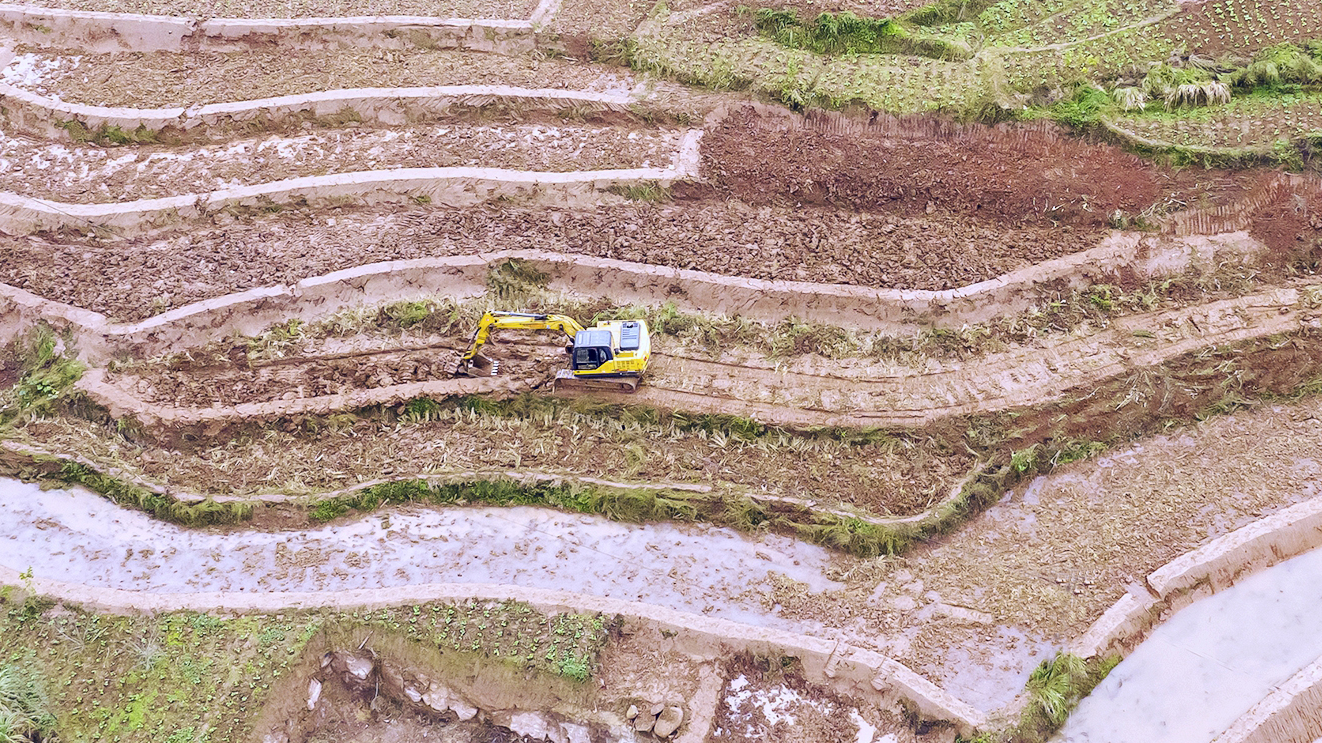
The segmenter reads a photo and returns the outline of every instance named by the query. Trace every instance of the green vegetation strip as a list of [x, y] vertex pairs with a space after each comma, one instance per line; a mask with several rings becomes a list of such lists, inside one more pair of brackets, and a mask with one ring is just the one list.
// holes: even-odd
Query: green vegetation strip
[[0, 702], [0, 714], [13, 710], [26, 716], [13, 722], [70, 741], [107, 741], [148, 740], [166, 743], [228, 743], [250, 739], [251, 727], [276, 684], [307, 655], [335, 649], [355, 650], [364, 636], [376, 644], [394, 638], [441, 655], [463, 668], [479, 663], [500, 663], [527, 674], [585, 682], [598, 670], [600, 653], [610, 636], [615, 620], [597, 615], [569, 614], [547, 616], [520, 602], [432, 603], [366, 611], [287, 611], [277, 615], [216, 616], [185, 612], [146, 616], [108, 616], [68, 606], [53, 612], [51, 603], [10, 588], [0, 600]]
[[825, 12], [808, 21], [801, 19], [795, 10], [780, 10], [764, 8], [753, 11], [741, 7], [744, 12], [752, 12], [756, 28], [764, 35], [787, 47], [806, 50], [821, 54], [844, 55], [873, 54], [906, 54], [948, 60], [963, 60], [972, 56], [972, 49], [946, 39], [916, 36], [896, 20], [860, 17], [850, 12], [836, 14]]
[[1031, 673], [1026, 685], [1028, 701], [1018, 720], [1012, 725], [1002, 730], [984, 733], [974, 738], [958, 738], [959, 743], [1045, 743], [1060, 729], [1071, 712], [1109, 673], [1121, 661], [1119, 657], [1086, 660], [1070, 653], [1060, 652], [1043, 662]]

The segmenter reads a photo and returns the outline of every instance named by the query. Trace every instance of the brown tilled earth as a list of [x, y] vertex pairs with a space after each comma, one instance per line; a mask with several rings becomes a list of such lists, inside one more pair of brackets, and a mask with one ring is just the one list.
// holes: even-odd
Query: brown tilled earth
[[549, 172], [671, 166], [682, 132], [677, 129], [558, 124], [452, 124], [384, 129], [350, 128], [306, 132], [292, 136], [270, 136], [195, 147], [146, 146], [129, 148], [58, 145], [25, 137], [0, 137], [0, 158], [8, 163], [5, 188], [28, 196], [70, 202], [114, 202], [204, 192], [299, 177], [402, 168], [464, 167], [501, 168]]
[[[78, 55], [76, 63], [68, 56], [61, 58], [62, 68], [46, 76], [36, 88], [76, 103], [147, 108], [228, 102], [346, 88], [457, 85], [497, 85], [626, 93], [638, 82], [631, 71], [622, 68], [596, 67], [537, 56], [512, 56], [451, 50], [411, 50], [406, 53], [394, 50], [349, 48], [319, 51], [250, 50], [241, 52], [159, 53], [129, 52]], [[39, 49], [21, 47], [17, 50], [49, 58], [57, 57]]]
[[860, 127], [839, 132], [827, 127], [793, 126], [746, 109], [731, 114], [703, 138], [703, 173], [712, 180], [717, 191], [753, 204], [792, 203], [914, 215], [938, 210], [1014, 223], [1103, 225], [1113, 212], [1136, 213], [1152, 205], [1161, 193], [1154, 167], [1116, 148], [1056, 137], [971, 128], [967, 137], [896, 139]]
[[60, 451], [81, 453], [106, 466], [141, 471], [146, 477], [197, 492], [240, 495], [280, 491], [294, 493], [334, 490], [389, 476], [409, 477], [425, 473], [526, 469], [619, 481], [708, 483], [828, 502], [847, 502], [876, 514], [908, 515], [922, 511], [946, 496], [951, 486], [974, 464], [972, 453], [947, 451], [934, 442], [902, 440], [858, 445], [822, 440], [769, 439], [746, 441], [711, 437], [670, 427], [654, 429], [565, 412], [546, 420], [463, 414], [415, 424], [392, 426], [364, 418], [311, 433], [292, 427], [264, 426], [258, 435], [184, 452], [137, 444], [93, 424], [54, 420], [32, 421], [17, 436]]
[[[369, 389], [416, 382], [453, 378], [460, 352], [450, 347], [376, 354], [367, 359], [354, 356], [318, 359], [310, 362], [278, 363], [252, 368], [246, 366], [189, 368], [176, 365], [167, 368], [155, 367], [107, 376], [107, 381], [131, 391], [142, 400], [178, 407], [211, 407], [348, 393], [356, 389]], [[519, 373], [517, 367], [508, 373]]]
[[221, 214], [216, 224], [106, 241], [77, 236], [0, 237], [0, 281], [51, 299], [103, 313], [119, 320], [136, 321], [189, 303], [251, 288], [290, 282], [372, 262], [520, 249], [540, 249], [757, 278], [935, 290], [948, 289], [990, 279], [1015, 269], [1094, 247], [1107, 232], [1095, 228], [1001, 227], [942, 213], [908, 217], [778, 205], [755, 208], [736, 202], [704, 201], [659, 205], [638, 203], [584, 210], [392, 207], [314, 212], [290, 211], [236, 220]]

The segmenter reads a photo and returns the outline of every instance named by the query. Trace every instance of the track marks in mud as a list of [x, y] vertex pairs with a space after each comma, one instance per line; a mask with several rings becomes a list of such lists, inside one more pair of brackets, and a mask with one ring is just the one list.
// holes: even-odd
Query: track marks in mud
[[[1041, 348], [1023, 348], [931, 371], [896, 371], [879, 377], [865, 367], [861, 374], [846, 367], [829, 376], [714, 361], [656, 352], [646, 383], [633, 395], [600, 394], [602, 398], [652, 405], [664, 409], [744, 415], [770, 423], [798, 426], [844, 425], [919, 427], [944, 418], [993, 412], [1051, 402], [1069, 390], [1085, 387], [1139, 368], [1154, 367], [1193, 351], [1296, 330], [1317, 320], [1316, 313], [1298, 309], [1299, 290], [1284, 288], [1260, 294], [1114, 320], [1110, 328]], [[381, 381], [417, 381], [417, 369], [425, 364], [430, 379], [443, 374], [455, 351], [383, 351], [358, 355], [353, 360], [305, 358], [283, 360], [279, 367], [212, 369], [197, 373], [159, 369], [101, 381], [95, 373], [80, 385], [94, 398], [114, 396], [116, 407], [130, 414], [136, 406], [146, 413], [154, 400], [178, 407], [167, 416], [184, 424], [190, 419], [189, 405], [210, 409], [209, 419], [239, 421], [257, 414], [213, 407], [284, 399], [291, 414], [323, 387], [335, 386], [341, 396], [346, 388], [392, 386]], [[504, 373], [511, 378], [545, 371], [564, 360], [544, 346], [515, 345], [503, 351], [510, 359]], [[266, 405], [260, 417], [279, 418], [282, 405]]]
[[1294, 331], [1317, 320], [1317, 314], [1294, 309], [1300, 295], [1296, 289], [1282, 289], [1262, 294], [1116, 320], [1109, 329], [1042, 348], [1027, 348], [949, 366], [941, 371], [898, 373], [882, 378], [846, 379], [721, 364], [692, 358], [676, 359], [659, 355], [647, 382], [629, 399], [662, 408], [749, 416], [770, 423], [794, 426], [849, 426], [920, 427], [944, 419], [1051, 403], [1073, 389], [1085, 388], [1136, 369], [1159, 366], [1170, 360], [1201, 349]]

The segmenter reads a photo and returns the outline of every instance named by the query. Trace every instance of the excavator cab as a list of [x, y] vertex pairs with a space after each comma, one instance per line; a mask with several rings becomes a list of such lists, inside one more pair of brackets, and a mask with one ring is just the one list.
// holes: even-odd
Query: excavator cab
[[556, 390], [577, 389], [609, 389], [631, 392], [635, 389], [650, 360], [650, 340], [646, 325], [642, 320], [603, 321], [595, 327], [578, 331], [574, 337], [570, 368], [557, 373], [555, 384]]

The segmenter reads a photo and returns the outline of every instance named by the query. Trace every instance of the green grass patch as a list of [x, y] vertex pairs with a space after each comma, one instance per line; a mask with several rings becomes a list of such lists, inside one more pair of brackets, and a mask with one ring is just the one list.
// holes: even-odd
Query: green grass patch
[[66, 396], [86, 369], [75, 357], [71, 339], [59, 337], [49, 326], [43, 323], [34, 327], [14, 341], [5, 352], [6, 360], [3, 368], [13, 366], [17, 368], [17, 380], [9, 389], [0, 390], [0, 430], [28, 417], [50, 413], [60, 399]]
[[761, 34], [788, 48], [810, 51], [816, 54], [854, 56], [868, 54], [890, 54], [913, 55], [945, 60], [962, 60], [971, 56], [971, 50], [941, 38], [914, 35], [897, 20], [861, 17], [849, 12], [836, 14], [824, 12], [809, 20], [800, 19], [796, 11], [764, 8], [753, 11], [753, 24]]
[[549, 616], [519, 602], [467, 601], [348, 611], [288, 610], [276, 615], [215, 616], [188, 612], [132, 616], [103, 615], [68, 606], [56, 614], [47, 601], [39, 611], [28, 611], [26, 601], [0, 600], [0, 653], [7, 659], [0, 669], [0, 715], [17, 711], [40, 736], [12, 740], [235, 743], [251, 739], [253, 723], [279, 683], [308, 655], [335, 649], [355, 650], [364, 639], [385, 652], [418, 648], [414, 656], [440, 659], [444, 668], [472, 668], [481, 663], [507, 666], [530, 684], [557, 678], [575, 685], [590, 680], [600, 668], [600, 653], [619, 623], [602, 615], [567, 613]]
[[28, 479], [41, 479], [54, 484], [85, 487], [120, 505], [146, 512], [159, 519], [186, 526], [233, 524], [247, 520], [252, 515], [252, 506], [246, 503], [232, 502], [223, 503], [208, 499], [194, 503], [185, 503], [171, 496], [158, 493], [135, 484], [103, 474], [88, 466], [68, 460], [38, 460], [36, 470], [20, 473]]
[[88, 129], [84, 123], [76, 120], [70, 120], [59, 124], [75, 143], [88, 143], [104, 146], [119, 146], [157, 143], [158, 133], [141, 124], [135, 129], [126, 130], [117, 125], [103, 125], [95, 129]]
[[638, 201], [652, 203], [669, 203], [672, 199], [671, 188], [655, 183], [641, 183], [643, 184], [613, 185], [608, 187], [607, 191], [617, 194], [631, 201]]
[[0, 743], [39, 743], [55, 739], [56, 718], [49, 710], [43, 681], [38, 670], [11, 663], [2, 663], [0, 667]]

